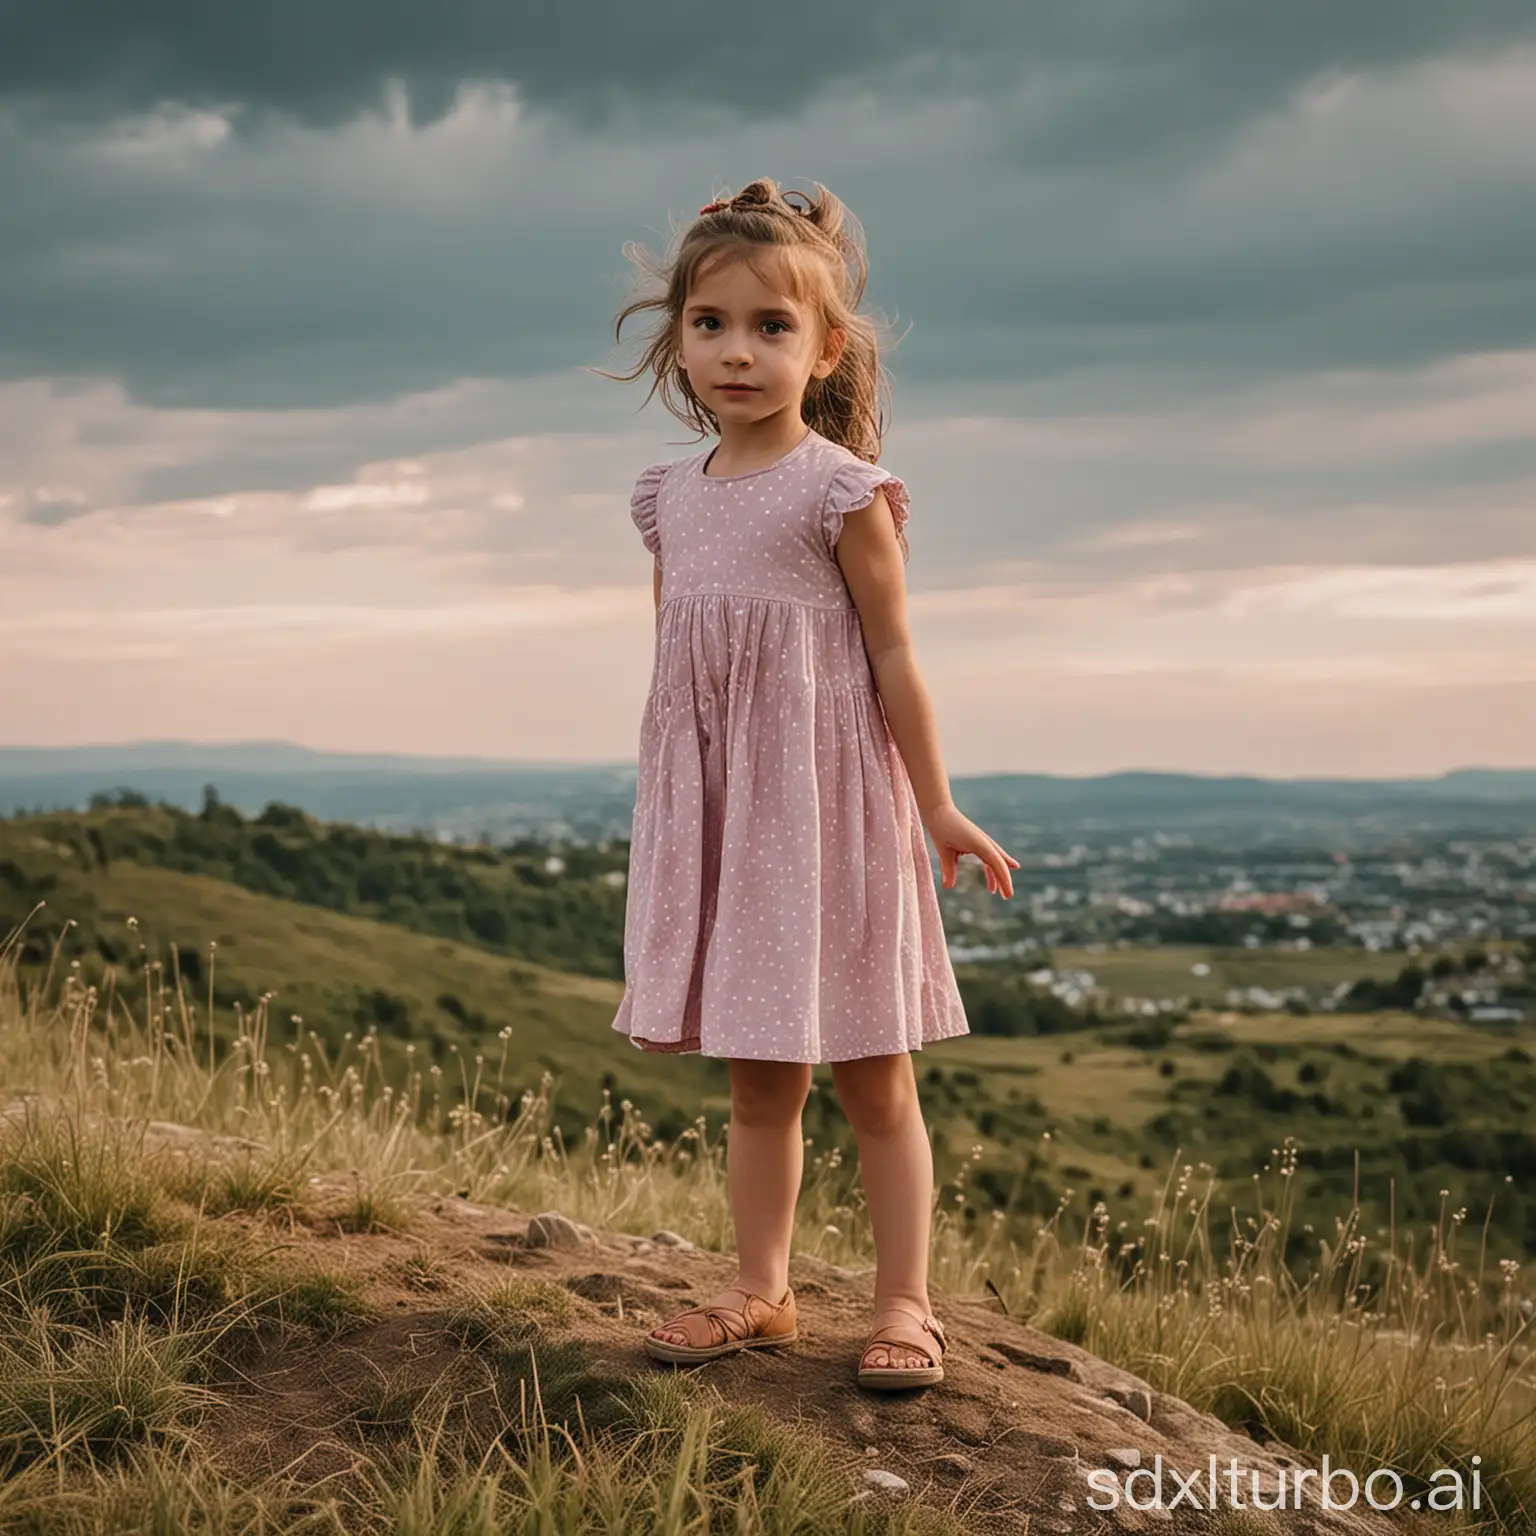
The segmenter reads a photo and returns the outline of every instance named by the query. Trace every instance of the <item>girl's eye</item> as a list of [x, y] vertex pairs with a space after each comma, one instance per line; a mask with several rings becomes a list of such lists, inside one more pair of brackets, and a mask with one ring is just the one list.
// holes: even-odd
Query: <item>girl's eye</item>
[[[705, 315], [697, 318], [694, 322], [695, 326], [712, 325], [718, 323], [716, 317]], [[779, 326], [782, 332], [790, 329], [787, 323], [780, 320], [769, 320], [764, 322], [764, 325]]]

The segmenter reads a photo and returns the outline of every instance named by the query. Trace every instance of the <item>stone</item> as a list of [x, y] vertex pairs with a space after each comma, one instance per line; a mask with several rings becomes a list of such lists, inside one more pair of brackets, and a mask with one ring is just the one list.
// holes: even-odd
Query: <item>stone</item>
[[974, 1463], [972, 1459], [964, 1454], [951, 1452], [942, 1454], [935, 1458], [935, 1465], [939, 1466], [963, 1475], [969, 1473], [974, 1470]]
[[1015, 1364], [1044, 1373], [1071, 1377], [1075, 1376], [1072, 1360], [1065, 1357], [1044, 1354], [1024, 1348], [1009, 1341], [991, 1341], [986, 1347]]
[[887, 1469], [867, 1469], [863, 1475], [864, 1482], [873, 1488], [896, 1494], [905, 1493], [908, 1489], [907, 1481]]
[[[1101, 1396], [1118, 1404], [1133, 1414], [1144, 1423], [1151, 1423], [1152, 1401], [1150, 1390], [1140, 1387], [1116, 1387], [1108, 1387], [1102, 1391]], [[1224, 1433], [1227, 1427], [1222, 1423], [1221, 1429]]]
[[1141, 1461], [1141, 1454], [1138, 1448], [1132, 1447], [1107, 1448], [1103, 1454], [1106, 1461], [1110, 1466], [1125, 1470], [1132, 1470], [1139, 1466]]
[[545, 1211], [534, 1216], [529, 1223], [525, 1239], [526, 1246], [531, 1248], [574, 1249], [582, 1247], [587, 1240], [582, 1234], [585, 1230], [590, 1237], [590, 1231], [558, 1211]]
[[659, 1246], [688, 1250], [692, 1249], [696, 1246], [689, 1240], [677, 1233], [667, 1229], [660, 1229], [652, 1234], [651, 1242]]

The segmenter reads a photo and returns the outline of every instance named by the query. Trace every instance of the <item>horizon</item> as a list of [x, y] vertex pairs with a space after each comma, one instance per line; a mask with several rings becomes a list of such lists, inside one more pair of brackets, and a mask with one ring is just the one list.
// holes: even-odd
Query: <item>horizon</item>
[[[431, 754], [378, 748], [326, 749], [283, 738], [236, 738], [217, 740], [169, 737], [56, 744], [0, 743], [0, 778], [4, 777], [7, 760], [30, 754], [40, 758], [77, 754], [141, 754], [146, 760], [140, 767], [191, 767], [196, 754], [283, 752], [329, 760], [381, 760], [403, 764], [454, 765], [469, 773], [483, 768], [532, 771], [559, 768], [585, 770], [633, 768], [635, 758], [518, 758], [463, 754]], [[1513, 776], [1536, 774], [1536, 762], [1506, 765], [1466, 762], [1423, 774], [1355, 774], [1321, 771], [1292, 774], [1258, 773], [1241, 770], [1187, 770], [1148, 765], [1130, 765], [1084, 773], [1062, 773], [1040, 768], [1006, 768], [950, 769], [953, 779], [1016, 776], [1083, 780], [1120, 777], [1246, 778], [1279, 784], [1310, 782], [1430, 782], [1466, 775]], [[183, 762], [153, 763], [154, 753], [181, 753]]]

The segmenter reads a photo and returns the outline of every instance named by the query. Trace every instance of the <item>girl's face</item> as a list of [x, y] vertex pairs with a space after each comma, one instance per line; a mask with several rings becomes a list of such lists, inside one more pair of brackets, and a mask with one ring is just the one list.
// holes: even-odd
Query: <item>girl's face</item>
[[809, 379], [830, 374], [843, 347], [843, 333], [834, 331], [824, 344], [817, 315], [784, 293], [764, 283], [744, 260], [724, 259], [701, 272], [687, 298], [682, 315], [681, 363], [695, 394], [724, 422], [748, 424], [787, 410], [799, 418], [801, 401]]

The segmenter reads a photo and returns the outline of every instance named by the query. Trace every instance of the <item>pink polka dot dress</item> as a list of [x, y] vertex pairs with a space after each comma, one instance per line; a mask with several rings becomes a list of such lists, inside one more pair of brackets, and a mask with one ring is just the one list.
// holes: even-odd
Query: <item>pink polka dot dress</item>
[[909, 497], [900, 479], [811, 430], [792, 451], [765, 468], [726, 477], [705, 474], [709, 452], [645, 468], [633, 489], [631, 517], [663, 569], [652, 680], [642, 715], [624, 936], [625, 991], [613, 1025], [641, 1049], [816, 1064], [907, 1051], [969, 1031], [942, 930], [933, 869], [914, 791], [888, 726], [864, 646], [859, 616], [834, 555], [845, 514], [883, 490], [896, 520], [905, 559]]

